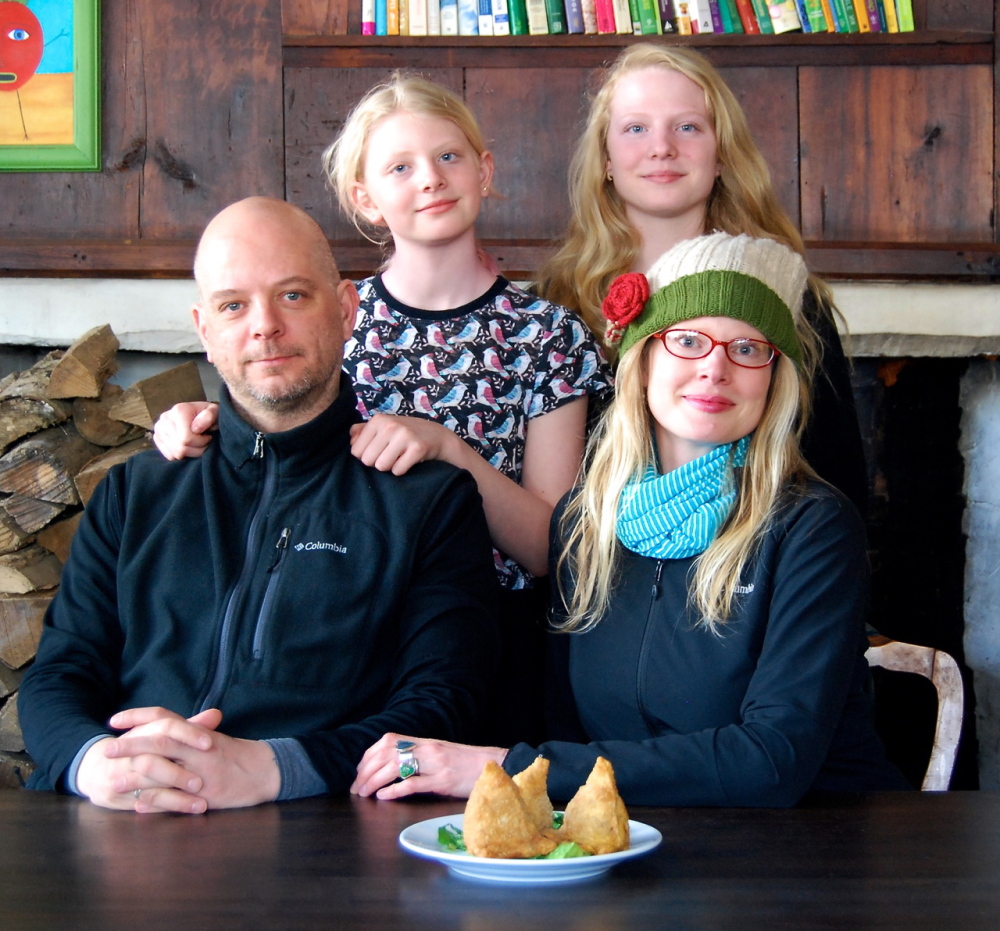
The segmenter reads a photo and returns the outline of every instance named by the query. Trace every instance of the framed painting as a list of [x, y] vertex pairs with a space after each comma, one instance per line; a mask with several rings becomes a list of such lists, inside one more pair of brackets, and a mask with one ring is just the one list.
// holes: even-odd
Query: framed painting
[[100, 29], [99, 0], [0, 0], [0, 171], [96, 171], [101, 169], [100, 121]]

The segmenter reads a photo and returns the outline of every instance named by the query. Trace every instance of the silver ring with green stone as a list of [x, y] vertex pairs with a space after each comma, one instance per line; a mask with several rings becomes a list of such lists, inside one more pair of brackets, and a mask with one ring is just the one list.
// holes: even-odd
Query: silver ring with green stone
[[399, 760], [399, 778], [403, 780], [419, 774], [419, 764], [413, 755], [413, 750], [416, 746], [413, 741], [405, 740], [398, 740], [396, 744], [396, 748]]

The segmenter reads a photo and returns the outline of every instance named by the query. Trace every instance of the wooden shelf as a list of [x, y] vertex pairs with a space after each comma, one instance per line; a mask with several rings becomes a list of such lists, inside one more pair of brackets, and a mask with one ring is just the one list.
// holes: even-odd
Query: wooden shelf
[[[111, 240], [0, 239], [0, 277], [97, 277], [190, 278], [195, 241], [145, 243]], [[1000, 244], [941, 244], [808, 242], [807, 259], [812, 270], [827, 279], [953, 281], [986, 283], [1000, 280]], [[494, 258], [504, 274], [516, 280], [529, 280], [554, 247], [546, 241], [485, 241], [481, 244]], [[382, 255], [375, 245], [353, 241], [331, 243], [344, 276], [363, 278], [381, 263]]]
[[[419, 37], [325, 36], [284, 35], [283, 40], [283, 66], [290, 68], [378, 67], [450, 68], [455, 67], [499, 68], [522, 67], [598, 67], [613, 58], [623, 46], [655, 37], [609, 36]], [[994, 37], [993, 33], [937, 30], [898, 34], [880, 35], [841, 34], [762, 36], [657, 36], [654, 40], [665, 44], [690, 46], [704, 53], [715, 65], [723, 67], [764, 66], [929, 65], [993, 65]]]

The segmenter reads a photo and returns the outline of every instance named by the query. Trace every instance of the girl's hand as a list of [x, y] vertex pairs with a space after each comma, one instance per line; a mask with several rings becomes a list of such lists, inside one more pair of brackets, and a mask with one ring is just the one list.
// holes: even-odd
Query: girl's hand
[[166, 459], [171, 460], [200, 457], [211, 440], [208, 432], [214, 428], [218, 419], [218, 405], [210, 402], [184, 402], [176, 405], [161, 415], [154, 425], [153, 440], [158, 449]]
[[376, 414], [367, 423], [354, 425], [351, 429], [351, 453], [365, 464], [381, 471], [390, 471], [396, 475], [403, 475], [416, 463], [427, 460], [444, 459], [444, 446], [456, 438], [446, 427], [421, 418], [380, 414]]
[[[374, 794], [381, 800], [397, 799], [416, 793], [428, 792], [467, 799], [486, 762], [492, 760], [501, 765], [508, 751], [501, 748], [472, 746], [431, 739], [408, 738], [389, 732], [366, 751], [358, 767], [358, 775], [350, 789], [351, 794], [366, 796]], [[419, 773], [399, 782], [399, 756], [395, 747], [398, 740], [411, 740], [415, 744], [412, 753], [419, 767]]]

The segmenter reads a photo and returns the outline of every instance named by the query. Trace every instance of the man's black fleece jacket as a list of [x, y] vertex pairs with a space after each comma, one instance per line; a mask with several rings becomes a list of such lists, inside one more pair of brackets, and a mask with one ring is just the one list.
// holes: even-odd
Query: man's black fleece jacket
[[463, 741], [471, 738], [491, 675], [497, 635], [492, 609], [496, 587], [488, 531], [473, 478], [445, 463], [421, 463], [401, 477], [367, 468], [349, 453], [349, 427], [359, 420], [354, 392], [344, 377], [338, 399], [316, 420], [284, 433], [260, 435], [222, 401], [218, 436], [202, 458], [170, 463], [154, 452], [140, 454], [110, 472], [87, 507], [55, 600], [47, 614], [38, 656], [19, 689], [19, 715], [28, 750], [38, 765], [32, 787], [56, 788], [79, 748], [94, 735], [116, 733], [106, 725], [111, 714], [129, 708], [160, 705], [187, 717], [212, 706], [223, 710], [222, 733], [242, 738], [296, 737], [332, 793], [347, 789], [363, 752], [386, 731]]

